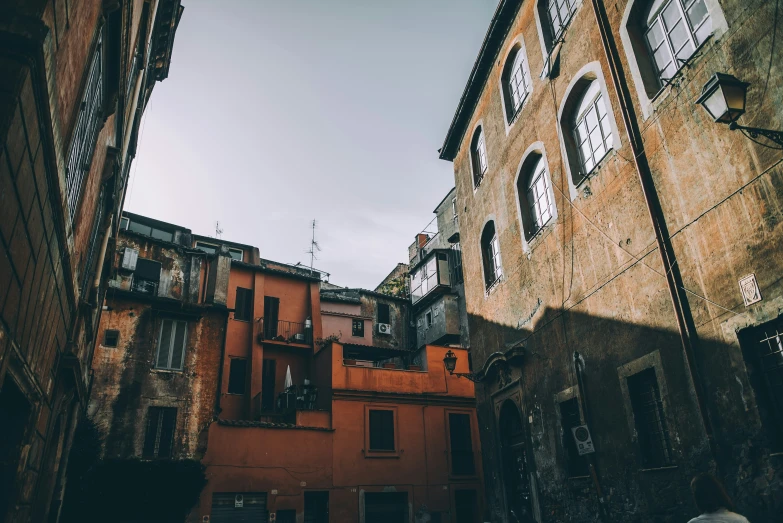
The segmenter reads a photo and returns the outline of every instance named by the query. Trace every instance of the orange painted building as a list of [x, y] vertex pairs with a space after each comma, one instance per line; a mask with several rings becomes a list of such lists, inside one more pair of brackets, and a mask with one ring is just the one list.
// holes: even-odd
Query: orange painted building
[[[476, 523], [483, 513], [483, 494], [473, 382], [450, 375], [444, 368], [445, 347], [429, 346], [409, 351], [405, 331], [409, 321], [403, 300], [361, 291], [372, 299], [356, 299], [347, 315], [360, 317], [366, 336], [347, 336], [344, 344], [335, 340], [321, 310], [341, 315], [336, 296], [355, 292], [329, 291], [317, 272], [260, 258], [257, 247], [194, 235], [189, 229], [125, 212], [122, 222], [112, 284], [100, 325], [93, 369], [95, 375], [89, 414], [104, 433], [103, 456], [121, 460], [200, 460], [206, 468], [207, 484], [187, 520], [217, 523], [240, 521], [394, 523], [433, 522]], [[459, 371], [468, 372], [466, 351], [452, 348], [459, 355]], [[329, 294], [330, 304], [322, 309], [321, 296]]]

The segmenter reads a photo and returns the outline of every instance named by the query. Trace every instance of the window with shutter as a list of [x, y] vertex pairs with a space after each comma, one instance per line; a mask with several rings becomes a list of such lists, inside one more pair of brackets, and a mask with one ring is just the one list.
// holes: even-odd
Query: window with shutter
[[472, 443], [470, 418], [469, 414], [455, 413], [449, 413], [449, 425], [452, 475], [471, 475], [475, 474], [475, 470]]
[[276, 297], [266, 296], [264, 298], [264, 317], [263, 321], [264, 337], [266, 339], [272, 339], [276, 337], [278, 333], [278, 316], [280, 299]]
[[246, 321], [252, 321], [253, 307], [253, 295], [252, 290], [244, 288], [237, 287], [236, 292], [236, 296], [234, 318], [235, 320]]
[[247, 360], [242, 358], [230, 358], [230, 367], [228, 389], [228, 394], [244, 394], [246, 390], [246, 382]]
[[395, 451], [394, 411], [390, 410], [369, 410], [369, 450], [374, 451]]
[[180, 371], [183, 369], [185, 348], [187, 335], [187, 322], [183, 320], [164, 319], [161, 323], [157, 354], [155, 364], [156, 369]]
[[150, 459], [156, 458], [163, 459], [172, 457], [174, 432], [176, 427], [176, 421], [177, 409], [173, 407], [149, 407], [147, 415], [147, 423], [142, 457]]

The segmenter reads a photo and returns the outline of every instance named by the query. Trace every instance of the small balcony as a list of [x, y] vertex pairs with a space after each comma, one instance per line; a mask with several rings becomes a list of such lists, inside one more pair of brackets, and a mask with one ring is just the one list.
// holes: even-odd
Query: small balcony
[[441, 251], [430, 253], [429, 257], [411, 272], [410, 280], [411, 296], [412, 303], [415, 304], [436, 290], [447, 291], [451, 289], [450, 265], [448, 252]]
[[258, 331], [256, 335], [258, 343], [267, 342], [273, 342], [290, 344], [305, 345], [311, 346], [313, 342], [312, 335], [312, 327], [310, 323], [304, 323], [273, 319], [258, 318]]

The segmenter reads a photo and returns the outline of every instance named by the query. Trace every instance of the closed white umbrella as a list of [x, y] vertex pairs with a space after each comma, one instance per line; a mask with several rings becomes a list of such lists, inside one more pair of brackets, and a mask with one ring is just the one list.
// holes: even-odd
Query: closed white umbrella
[[287, 366], [287, 367], [285, 379], [284, 383], [284, 387], [286, 390], [293, 386], [290, 365]]

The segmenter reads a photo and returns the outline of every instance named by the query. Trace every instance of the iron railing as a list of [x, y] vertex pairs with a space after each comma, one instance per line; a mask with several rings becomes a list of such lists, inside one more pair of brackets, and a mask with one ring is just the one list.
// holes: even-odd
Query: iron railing
[[268, 321], [264, 318], [259, 318], [259, 325], [258, 340], [282, 341], [290, 343], [312, 344], [312, 328], [305, 323], [277, 320]]

